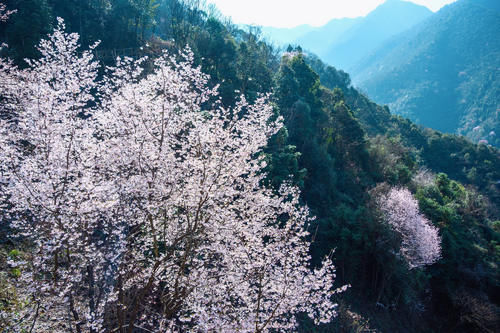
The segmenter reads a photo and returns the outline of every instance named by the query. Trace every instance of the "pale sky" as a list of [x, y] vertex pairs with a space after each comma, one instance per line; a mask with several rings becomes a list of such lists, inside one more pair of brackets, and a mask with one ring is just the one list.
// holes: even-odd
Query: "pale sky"
[[[323, 25], [333, 18], [353, 17], [364, 16], [386, 0], [208, 0], [209, 3], [214, 3], [223, 15], [232, 17], [232, 21], [237, 24], [252, 24], [264, 26], [285, 27], [292, 27], [304, 24], [319, 26]], [[412, 2], [426, 6], [432, 11], [436, 11], [445, 5], [453, 2], [456, 0], [412, 0]]]

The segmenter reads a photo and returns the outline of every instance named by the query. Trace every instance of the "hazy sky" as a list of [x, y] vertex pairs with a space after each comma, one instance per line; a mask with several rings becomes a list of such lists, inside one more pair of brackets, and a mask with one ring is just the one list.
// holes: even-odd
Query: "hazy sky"
[[[231, 16], [234, 23], [241, 24], [253, 24], [265, 26], [286, 27], [291, 27], [303, 24], [308, 24], [316, 26], [322, 25], [334, 18], [352, 17], [364, 16], [386, 0], [208, 0], [209, 3], [214, 3], [225, 16]], [[427, 6], [431, 11], [436, 11], [446, 4], [454, 2], [456, 0], [412, 0], [412, 2]]]

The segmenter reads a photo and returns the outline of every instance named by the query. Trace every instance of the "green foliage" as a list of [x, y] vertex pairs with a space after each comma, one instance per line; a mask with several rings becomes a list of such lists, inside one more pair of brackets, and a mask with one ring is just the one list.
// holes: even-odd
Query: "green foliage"
[[21, 275], [21, 270], [18, 268], [12, 268], [10, 272], [11, 276], [15, 278], [19, 278]]
[[19, 259], [19, 258], [21, 254], [19, 250], [15, 249], [14, 249], [10, 251], [8, 255], [11, 259], [15, 260]]
[[39, 40], [51, 31], [53, 16], [51, 9], [46, 0], [28, 0], [24, 1], [18, 0], [8, 2], [9, 8], [14, 8], [18, 11], [5, 23], [0, 23], [0, 32], [1, 40], [6, 42], [9, 46], [9, 51], [12, 58], [21, 65], [24, 65], [23, 58], [32, 58], [38, 56], [38, 52], [35, 47]]
[[[318, 260], [329, 253], [334, 245], [336, 250], [334, 255], [338, 270], [338, 279], [344, 283], [352, 283], [352, 298], [361, 297], [367, 302], [385, 304], [384, 306], [406, 307], [417, 300], [427, 278], [408, 278], [408, 269], [396, 255], [400, 242], [385, 225], [380, 223], [367, 191], [376, 181], [382, 181], [390, 176], [379, 173], [380, 166], [372, 160], [372, 149], [361, 124], [351, 110], [342, 89], [331, 90], [319, 87], [317, 76], [313, 75], [302, 54], [291, 50], [291, 56], [284, 57], [277, 78], [277, 103], [284, 118], [289, 135], [288, 140], [300, 152], [298, 169], [306, 169], [303, 190], [303, 199], [312, 209], [317, 218], [317, 222], [309, 227], [313, 238], [313, 259]], [[394, 168], [399, 179], [393, 181], [403, 183], [410, 181], [415, 162], [404, 150], [398, 157], [398, 168]], [[304, 331], [310, 330], [306, 324]]]
[[304, 55], [296, 51], [289, 56], [284, 56], [276, 81], [276, 94], [277, 104], [285, 120], [285, 124], [289, 135], [288, 142], [295, 147], [300, 154], [299, 169], [308, 170], [304, 179], [304, 200], [322, 216], [330, 214], [335, 206], [344, 202], [354, 203], [353, 197], [347, 194], [357, 187], [359, 197], [363, 197], [364, 178], [366, 178], [367, 160], [365, 134], [357, 120], [349, 109], [340, 90], [330, 91], [320, 87], [319, 77], [306, 62]]
[[0, 312], [3, 314], [0, 317], [0, 328], [9, 327], [11, 323], [10, 320], [17, 317], [20, 311], [30, 302], [28, 293], [23, 288], [22, 281], [18, 280], [21, 275], [21, 270], [18, 266], [13, 268], [8, 264], [8, 260], [22, 260], [24, 256], [24, 252], [17, 249], [13, 249], [9, 251], [8, 247], [2, 245], [0, 248]]
[[400, 143], [400, 141], [395, 138], [388, 138], [384, 136], [377, 136], [371, 140], [370, 155], [370, 159], [374, 165], [376, 178], [393, 185], [404, 185], [409, 183], [416, 170], [416, 162], [409, 149]]
[[[447, 169], [449, 174], [456, 179], [465, 182], [470, 182], [482, 189], [489, 187], [500, 178], [500, 160], [497, 149], [484, 145], [474, 145], [467, 141], [463, 138], [445, 134], [435, 133], [430, 136], [422, 154], [429, 166], [437, 170], [442, 170]], [[477, 178], [478, 173], [482, 175], [481, 179]]]
[[[495, 321], [486, 321], [487, 313], [482, 321], [468, 314], [477, 310], [478, 301], [487, 312], [496, 307], [491, 296], [499, 293], [499, 275], [498, 264], [500, 257], [498, 246], [500, 239], [500, 234], [489, 217], [490, 207], [486, 199], [472, 190], [467, 189], [459, 183], [448, 178], [446, 174], [441, 173], [436, 176], [434, 184], [419, 189], [416, 195], [420, 203], [421, 210], [435, 223], [439, 225], [442, 239], [443, 250], [443, 258], [431, 269], [432, 280], [431, 285], [437, 301], [451, 305], [462, 330], [468, 329], [489, 331], [495, 325]], [[468, 298], [470, 303], [463, 300]]]

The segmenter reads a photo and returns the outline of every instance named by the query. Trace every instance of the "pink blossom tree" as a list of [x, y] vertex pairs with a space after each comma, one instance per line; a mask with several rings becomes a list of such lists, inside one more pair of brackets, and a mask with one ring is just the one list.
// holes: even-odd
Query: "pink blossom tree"
[[407, 262], [411, 269], [435, 263], [440, 258], [441, 252], [440, 237], [438, 233], [438, 228], [434, 227], [430, 221], [419, 212], [418, 203], [409, 190], [405, 188], [392, 188], [386, 195], [382, 195], [378, 200], [379, 206], [389, 224], [401, 237], [402, 242], [400, 252]]
[[110, 97], [96, 115], [103, 140], [102, 145], [107, 154], [100, 167], [115, 178], [122, 208], [135, 237], [130, 239], [120, 274], [121, 286], [116, 292], [135, 296], [124, 297], [121, 307], [132, 323], [141, 312], [147, 326], [152, 317], [161, 328], [187, 325], [195, 330], [250, 331], [261, 332], [273, 329], [292, 329], [296, 324], [294, 314], [306, 312], [318, 322], [327, 322], [336, 314], [330, 298], [334, 294], [331, 262], [327, 258], [321, 268], [310, 272], [306, 226], [310, 219], [307, 208], [298, 206], [298, 190], [285, 184], [278, 195], [262, 186], [264, 161], [257, 156], [270, 137], [282, 126], [280, 117], [272, 121], [273, 109], [264, 95], [251, 105], [242, 97], [233, 110], [223, 108], [217, 100], [217, 89], [207, 89], [208, 77], [192, 65], [194, 55], [186, 49], [180, 62], [166, 54], [154, 62], [155, 71], [144, 77], [137, 63], [126, 60], [115, 68], [108, 84]]
[[346, 288], [333, 289], [334, 269], [329, 257], [317, 268], [310, 267], [309, 242], [305, 227], [311, 220], [307, 207], [299, 205], [299, 190], [284, 183], [278, 193], [262, 186], [264, 162], [260, 154], [267, 141], [282, 125], [282, 119], [275, 116], [267, 96], [261, 96], [251, 105], [242, 97], [233, 109], [222, 108], [217, 96], [217, 88], [207, 87], [208, 77], [193, 65], [193, 55], [188, 49], [178, 58], [165, 54], [154, 61], [149, 72], [145, 74], [141, 66], [144, 60], [120, 59], [101, 82], [97, 81], [98, 66], [89, 50], [78, 54], [78, 34], [66, 34], [61, 20], [54, 33], [40, 43], [41, 60], [29, 62], [30, 67], [23, 71], [15, 70], [10, 77], [17, 83], [9, 107], [14, 109], [15, 121], [3, 121], [0, 130], [2, 169], [7, 180], [13, 226], [34, 243], [33, 258], [24, 276], [34, 297], [55, 314], [43, 323], [66, 324], [67, 330], [133, 332], [138, 326], [151, 331], [223, 331], [266, 332], [272, 330], [293, 330], [297, 324], [295, 316], [304, 312], [318, 323], [329, 322], [336, 315], [332, 296]]

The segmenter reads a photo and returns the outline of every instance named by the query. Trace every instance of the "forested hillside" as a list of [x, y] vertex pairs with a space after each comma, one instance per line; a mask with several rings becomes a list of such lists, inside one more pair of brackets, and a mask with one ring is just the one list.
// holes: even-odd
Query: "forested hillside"
[[498, 136], [500, 125], [498, 116], [499, 79], [500, 42], [497, 36], [500, 29], [500, 12], [498, 2], [491, 0], [460, 0], [443, 8], [423, 23], [405, 32], [383, 45], [375, 52], [367, 56], [352, 69], [353, 79], [358, 86], [377, 102], [389, 105], [391, 111], [409, 118], [420, 124], [442, 131], [464, 135], [477, 142], [482, 141], [496, 146], [500, 144]]
[[[353, 87], [350, 76], [293, 46], [284, 53], [263, 41], [257, 29], [242, 30], [220, 15], [194, 0], [120, 1], [14, 0], [5, 4], [16, 11], [0, 24], [0, 40], [8, 42], [0, 68], [0, 78], [27, 82], [17, 90], [4, 83], [0, 95], [2, 148], [16, 143], [16, 149], [0, 149], [1, 224], [0, 229], [0, 327], [13, 332], [29, 331], [80, 332], [216, 331], [271, 332], [276, 330], [314, 332], [495, 332], [499, 322], [500, 196], [500, 154], [496, 148], [432, 130], [389, 112]], [[65, 37], [55, 17], [63, 17], [67, 31], [80, 33], [81, 49], [74, 43], [53, 43], [65, 57], [53, 57], [35, 45], [56, 27], [55, 39]], [[42, 148], [60, 133], [61, 141], [53, 146], [61, 160], [48, 159]], [[5, 60], [7, 55], [25, 71], [19, 73]], [[35, 192], [51, 193], [50, 202], [44, 203]], [[40, 118], [54, 120], [49, 131]], [[102, 41], [95, 49], [84, 53], [97, 39]], [[41, 58], [40, 62], [25, 63], [23, 58]], [[61, 211], [65, 221], [79, 222], [60, 226]], [[66, 69], [58, 59], [77, 65]], [[130, 56], [117, 64], [116, 56]], [[336, 269], [334, 282], [330, 258]], [[65, 168], [71, 159], [75, 167]], [[46, 87], [46, 95], [36, 88]]]

